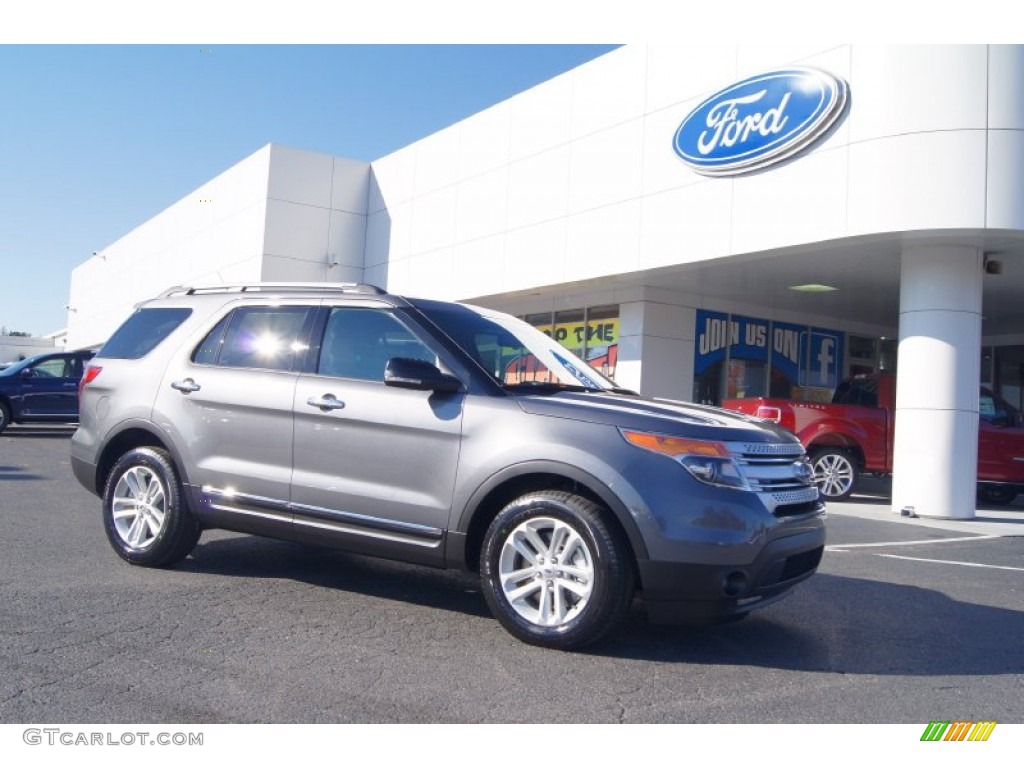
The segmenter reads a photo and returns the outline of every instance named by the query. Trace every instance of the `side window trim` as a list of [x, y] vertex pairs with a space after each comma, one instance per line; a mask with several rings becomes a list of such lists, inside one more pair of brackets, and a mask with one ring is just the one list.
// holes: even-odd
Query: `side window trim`
[[298, 370], [303, 374], [318, 375], [319, 359], [327, 322], [330, 312], [333, 307], [320, 305], [311, 313], [310, 334], [308, 338], [305, 358]]
[[[219, 319], [213, 327], [196, 346], [190, 358], [191, 362], [197, 365], [218, 366], [225, 332], [237, 308], [232, 308], [229, 312]], [[208, 350], [212, 350], [212, 357], [207, 360], [198, 360]]]

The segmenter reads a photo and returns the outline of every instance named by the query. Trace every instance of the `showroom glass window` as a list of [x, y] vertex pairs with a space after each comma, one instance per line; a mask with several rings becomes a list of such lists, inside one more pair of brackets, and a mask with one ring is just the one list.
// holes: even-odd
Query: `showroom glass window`
[[557, 341], [610, 379], [614, 379], [617, 362], [619, 335], [619, 305], [606, 305], [586, 308], [524, 315], [523, 319]]

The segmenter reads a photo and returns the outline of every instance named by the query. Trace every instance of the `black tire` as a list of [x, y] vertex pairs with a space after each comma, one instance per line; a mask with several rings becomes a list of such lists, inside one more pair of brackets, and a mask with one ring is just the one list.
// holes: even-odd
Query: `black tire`
[[814, 475], [814, 481], [823, 497], [828, 501], [839, 501], [849, 497], [857, 484], [858, 467], [856, 462], [848, 451], [833, 447], [823, 447], [811, 450], [810, 459]]
[[[119, 458], [108, 476], [103, 496], [103, 520], [108, 540], [120, 557], [132, 564], [153, 567], [171, 566], [188, 556], [200, 538], [201, 528], [188, 508], [180, 481], [169, 454], [165, 450], [149, 447], [140, 447], [127, 452]], [[115, 517], [115, 505], [120, 513]]]
[[10, 411], [8, 407], [4, 402], [0, 401], [0, 433], [2, 433], [10, 423]]
[[[525, 643], [561, 650], [579, 648], [602, 639], [615, 628], [629, 608], [634, 592], [635, 576], [629, 548], [622, 533], [607, 520], [604, 507], [568, 492], [543, 491], [526, 494], [507, 505], [493, 520], [484, 537], [481, 556], [481, 587], [490, 609], [506, 630]], [[507, 580], [504, 587], [501, 574], [523, 574]]]
[[978, 486], [977, 497], [979, 501], [995, 506], [1004, 506], [1008, 505], [1014, 501], [1018, 494], [1018, 489], [1016, 486], [996, 485], [983, 484]]

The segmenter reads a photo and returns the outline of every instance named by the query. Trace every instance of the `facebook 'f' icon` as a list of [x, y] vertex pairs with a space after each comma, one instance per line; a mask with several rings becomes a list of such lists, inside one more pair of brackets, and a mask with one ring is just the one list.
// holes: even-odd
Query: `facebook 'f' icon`
[[820, 337], [819, 349], [816, 358], [818, 365], [818, 383], [822, 386], [832, 386], [832, 374], [835, 358], [833, 350], [835, 346], [835, 339], [827, 336]]
[[828, 388], [836, 388], [842, 371], [843, 343], [844, 336], [841, 332], [818, 328], [811, 328], [808, 333], [801, 333], [801, 364], [800, 380], [801, 386]]

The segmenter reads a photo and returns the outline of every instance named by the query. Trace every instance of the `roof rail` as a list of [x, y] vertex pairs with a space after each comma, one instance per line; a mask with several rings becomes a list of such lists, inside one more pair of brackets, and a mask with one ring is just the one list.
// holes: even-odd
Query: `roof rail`
[[271, 292], [275, 293], [320, 291], [336, 293], [352, 293], [378, 295], [383, 295], [387, 292], [378, 286], [362, 283], [334, 282], [275, 282], [271, 283], [233, 284], [202, 286], [191, 286], [177, 285], [167, 289], [157, 298], [167, 298], [173, 295], [193, 295], [210, 293], [253, 292]]

